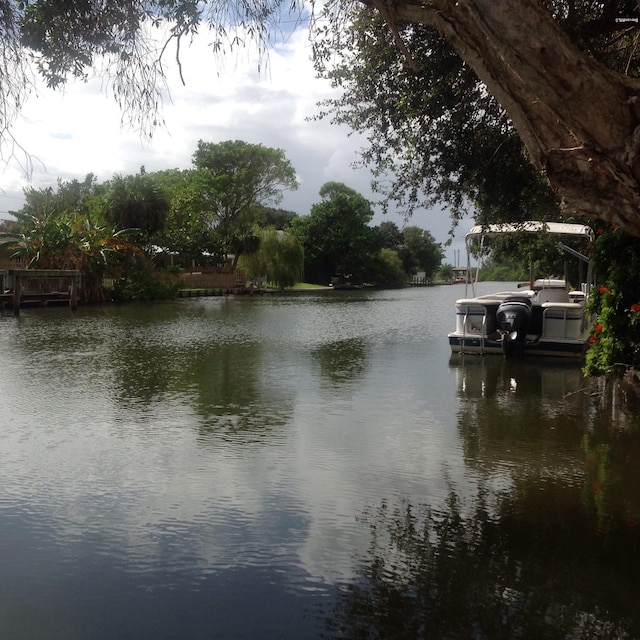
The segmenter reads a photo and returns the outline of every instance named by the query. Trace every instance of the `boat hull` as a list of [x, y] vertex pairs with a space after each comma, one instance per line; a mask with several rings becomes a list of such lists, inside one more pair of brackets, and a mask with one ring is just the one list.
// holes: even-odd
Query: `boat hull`
[[[522, 346], [522, 356], [530, 356], [582, 359], [586, 351], [588, 341], [548, 340], [540, 339], [525, 342]], [[453, 333], [448, 336], [451, 349], [453, 353], [458, 353], [482, 355], [504, 355], [502, 341], [494, 340], [480, 336], [461, 336]]]

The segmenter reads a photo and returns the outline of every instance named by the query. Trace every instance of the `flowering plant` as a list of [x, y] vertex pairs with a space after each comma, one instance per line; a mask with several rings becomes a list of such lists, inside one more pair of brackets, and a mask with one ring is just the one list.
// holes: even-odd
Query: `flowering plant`
[[604, 228], [602, 232], [597, 234], [592, 253], [592, 263], [596, 276], [601, 283], [592, 291], [587, 308], [596, 315], [597, 321], [592, 330], [589, 341], [590, 345], [586, 358], [585, 371], [588, 375], [620, 375], [630, 368], [640, 368], [640, 239], [613, 228]]

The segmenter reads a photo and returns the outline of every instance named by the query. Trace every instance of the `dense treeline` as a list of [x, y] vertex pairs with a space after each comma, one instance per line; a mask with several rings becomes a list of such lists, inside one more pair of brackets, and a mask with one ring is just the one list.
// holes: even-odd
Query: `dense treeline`
[[[383, 286], [403, 286], [413, 273], [423, 271], [431, 278], [440, 266], [441, 248], [429, 232], [412, 226], [401, 230], [389, 221], [377, 228], [370, 225], [374, 213], [369, 201], [342, 183], [326, 183], [319, 194], [321, 199], [306, 216], [276, 208], [285, 190], [298, 188], [294, 170], [283, 151], [234, 140], [215, 144], [200, 141], [193, 157], [193, 168], [147, 173], [143, 167], [137, 175], [116, 175], [102, 184], [90, 173], [83, 180], [59, 181], [56, 189], [26, 190], [24, 207], [15, 213], [17, 223], [2, 234], [4, 253], [24, 258], [31, 267], [82, 270], [84, 277], [84, 298], [90, 302], [110, 298], [151, 298], [172, 295], [173, 289], [158, 274], [158, 267], [242, 266], [250, 276], [262, 276], [279, 287], [290, 286], [300, 281], [328, 285], [335, 275], [349, 275], [355, 281]], [[115, 283], [109, 293], [103, 289], [105, 278]]]

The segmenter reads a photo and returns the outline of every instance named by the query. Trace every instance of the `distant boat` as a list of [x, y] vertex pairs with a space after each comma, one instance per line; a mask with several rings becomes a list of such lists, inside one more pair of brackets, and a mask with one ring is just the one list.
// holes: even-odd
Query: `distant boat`
[[[455, 267], [453, 270], [454, 274], [451, 283], [454, 284], [471, 284], [474, 280], [473, 272], [466, 267]], [[481, 281], [477, 278], [478, 274], [476, 272], [476, 282]]]
[[[503, 234], [520, 232], [547, 233], [584, 238], [593, 242], [593, 231], [585, 225], [557, 223], [532, 222], [519, 225], [496, 225], [474, 226], [465, 237], [467, 252], [467, 281], [471, 288], [471, 296], [456, 300], [456, 329], [447, 335], [453, 353], [524, 355], [582, 358], [587, 348], [592, 324], [591, 319], [585, 309], [586, 299], [592, 285], [591, 267], [587, 267], [587, 281], [582, 283], [579, 291], [569, 292], [565, 280], [553, 278], [544, 278], [520, 284], [517, 291], [502, 291], [486, 295], [476, 295], [470, 263], [472, 246], [479, 244], [484, 245], [486, 238]], [[568, 252], [589, 264], [587, 258], [571, 248], [561, 245]]]
[[364, 286], [360, 284], [355, 284], [352, 280], [352, 275], [347, 275], [343, 276], [333, 276], [329, 287], [337, 290], [346, 289], [360, 289]]

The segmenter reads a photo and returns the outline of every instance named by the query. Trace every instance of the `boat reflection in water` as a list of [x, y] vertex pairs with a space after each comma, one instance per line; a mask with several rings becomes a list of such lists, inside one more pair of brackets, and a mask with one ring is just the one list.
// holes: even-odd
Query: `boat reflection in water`
[[483, 474], [483, 478], [494, 486], [513, 487], [516, 482], [541, 475], [554, 477], [573, 486], [581, 484], [584, 471], [584, 457], [581, 445], [586, 433], [585, 417], [590, 414], [592, 384], [583, 375], [580, 365], [562, 360], [550, 362], [536, 359], [483, 358], [453, 355], [448, 366], [455, 372], [458, 401], [458, 430], [462, 439], [465, 465]]
[[483, 397], [488, 398], [505, 394], [509, 398], [520, 390], [519, 396], [534, 396], [547, 406], [559, 400], [567, 401], [572, 394], [581, 394], [583, 398], [590, 386], [583, 375], [580, 364], [570, 361], [561, 360], [553, 361], [534, 359], [480, 358], [455, 354], [449, 360], [450, 369], [456, 371], [459, 398]]
[[481, 638], [640, 638], [640, 583], [636, 574], [640, 559], [640, 430], [628, 425], [623, 429], [612, 423], [578, 366], [477, 357], [451, 358], [450, 367], [457, 377], [458, 430], [463, 443], [466, 474], [476, 482], [472, 491], [451, 483], [448, 499], [441, 505], [412, 503], [409, 499], [382, 502], [363, 513], [361, 521], [371, 529], [371, 548], [361, 562], [360, 580], [346, 590], [326, 621], [332, 637]]

